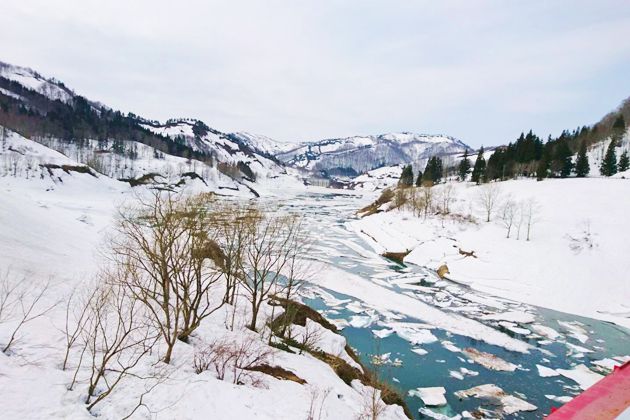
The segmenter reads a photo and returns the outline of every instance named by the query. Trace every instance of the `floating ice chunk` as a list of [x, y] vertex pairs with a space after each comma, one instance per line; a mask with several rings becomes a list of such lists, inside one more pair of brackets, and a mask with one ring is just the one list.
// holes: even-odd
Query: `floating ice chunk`
[[415, 345], [426, 344], [432, 343], [438, 341], [438, 340], [431, 332], [428, 328], [433, 328], [427, 324], [411, 323], [396, 322], [394, 323], [388, 323], [387, 327], [391, 328], [399, 337]]
[[479, 375], [479, 373], [475, 371], [467, 369], [468, 368], [462, 367], [457, 371], [453, 370], [449, 371], [449, 375], [454, 378], [461, 380], [463, 380], [465, 376], [475, 376]]
[[592, 353], [593, 351], [587, 348], [586, 348], [570, 343], [567, 342], [566, 345], [570, 351], [570, 354], [576, 356], [574, 357], [578, 357], [577, 354], [584, 353]]
[[618, 360], [606, 358], [601, 360], [596, 360], [592, 363], [595, 365], [605, 369], [606, 370], [612, 370], [617, 366], [621, 366], [623, 363], [616, 361]]
[[569, 335], [584, 344], [588, 339], [587, 331], [583, 328], [583, 324], [576, 321], [567, 322], [563, 321], [558, 321], [559, 325], [569, 332]]
[[449, 341], [445, 340], [441, 342], [442, 346], [449, 351], [454, 352], [462, 352], [462, 350], [458, 347], [454, 345], [451, 341]]
[[419, 355], [425, 355], [429, 353], [424, 349], [422, 348], [417, 347], [419, 348], [413, 348], [412, 351], [413, 352]]
[[408, 393], [409, 396], [415, 396], [420, 398], [426, 406], [443, 406], [447, 404], [447, 401], [444, 395], [446, 391], [444, 387], [426, 387], [424, 388], [418, 388], [414, 390], [409, 390]]
[[455, 395], [459, 398], [463, 399], [471, 397], [495, 401], [499, 401], [501, 407], [501, 411], [506, 414], [513, 414], [522, 411], [533, 411], [537, 409], [537, 407], [522, 399], [505, 393], [501, 388], [493, 384], [485, 384], [465, 390], [455, 392]]
[[479, 375], [479, 372], [467, 369], [468, 368], [463, 367], [461, 369], [460, 367], [460, 372], [467, 376], [475, 376]]
[[585, 390], [603, 378], [603, 375], [598, 374], [592, 371], [587, 367], [583, 364], [581, 364], [576, 366], [572, 369], [557, 369], [556, 371], [562, 375], [576, 382], [581, 389]]
[[349, 325], [356, 328], [366, 328], [370, 326], [375, 322], [378, 320], [378, 316], [373, 315], [375, 316], [352, 316], [349, 322]]
[[560, 374], [555, 370], [551, 368], [541, 365], [537, 364], [536, 367], [537, 367], [539, 376], [544, 377], [550, 377], [559, 376]]
[[464, 379], [464, 375], [458, 371], [454, 371], [452, 370], [450, 371], [449, 372], [449, 376], [450, 376], [454, 378], [459, 380], [463, 380]]
[[505, 321], [500, 321], [499, 325], [517, 334], [524, 335], [528, 335], [532, 332], [528, 329], [520, 327], [518, 325], [511, 322]]
[[496, 313], [485, 315], [480, 318], [483, 320], [505, 321], [528, 324], [529, 323], [533, 323], [535, 320], [535, 316], [530, 313], [522, 311], [509, 311], [505, 312]]
[[334, 325], [337, 329], [341, 330], [350, 325], [346, 319], [339, 318], [335, 318], [337, 319], [328, 319], [328, 321]]
[[516, 370], [517, 366], [500, 358], [497, 356], [492, 354], [479, 351], [473, 348], [467, 348], [463, 350], [463, 353], [475, 362], [491, 370], [504, 371], [512, 371]]
[[436, 420], [459, 420], [463, 417], [462, 416], [458, 414], [452, 417], [444, 414], [438, 413], [430, 409], [423, 407], [418, 410], [420, 414], [421, 414], [426, 417]]
[[542, 336], [549, 339], [550, 340], [554, 340], [560, 337], [562, 335], [554, 329], [543, 325], [538, 324], [534, 324], [529, 327], [533, 330], [533, 331]]
[[574, 398], [570, 396], [560, 396], [550, 395], [546, 394], [545, 397], [553, 401], [565, 404], [569, 402]]
[[372, 332], [376, 337], [381, 338], [385, 338], [391, 335], [395, 331], [392, 329], [388, 329], [384, 328], [386, 329], [376, 330], [372, 330]]

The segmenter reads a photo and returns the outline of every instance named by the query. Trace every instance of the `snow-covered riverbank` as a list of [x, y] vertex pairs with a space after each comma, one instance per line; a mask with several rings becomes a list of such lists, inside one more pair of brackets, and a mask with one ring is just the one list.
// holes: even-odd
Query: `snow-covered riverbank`
[[[496, 184], [500, 191], [489, 222], [485, 222], [486, 212], [480, 197], [486, 186], [458, 183], [452, 183], [450, 215], [444, 216], [433, 214], [417, 216], [408, 210], [394, 210], [375, 214], [353, 222], [351, 226], [373, 245], [375, 251], [411, 251], [404, 261], [436, 269], [446, 263], [450, 272], [449, 278], [489, 293], [527, 303], [561, 311], [613, 322], [630, 328], [630, 261], [627, 244], [630, 237], [630, 180], [590, 178], [536, 181], [532, 180], [509, 181]], [[533, 198], [531, 240], [526, 240], [527, 221], [523, 221], [518, 234], [518, 213], [513, 223], [509, 240], [502, 217], [505, 201], [512, 200], [518, 208], [521, 204], [528, 205]], [[434, 187], [436, 200], [445, 186]], [[475, 257], [462, 255], [459, 251], [474, 252]], [[454, 213], [465, 217], [453, 217]]]

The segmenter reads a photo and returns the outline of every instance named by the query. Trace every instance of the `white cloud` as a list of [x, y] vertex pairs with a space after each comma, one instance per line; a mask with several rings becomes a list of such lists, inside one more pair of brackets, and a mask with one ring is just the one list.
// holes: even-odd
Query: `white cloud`
[[0, 59], [36, 68], [39, 72], [56, 76], [85, 95], [121, 109], [158, 119], [188, 115], [197, 117], [222, 130], [247, 130], [289, 141], [356, 134], [404, 130], [453, 134], [474, 145], [503, 143], [516, 137], [520, 131], [533, 128], [543, 135], [594, 121], [630, 94], [630, 79], [626, 76], [630, 56], [630, 8], [625, 1], [591, 2], [576, 1], [511, 3], [496, 1], [448, 1], [444, 2], [388, 1], [179, 1], [75, 1], [53, 2], [39, 0], [5, 4], [0, 19]]

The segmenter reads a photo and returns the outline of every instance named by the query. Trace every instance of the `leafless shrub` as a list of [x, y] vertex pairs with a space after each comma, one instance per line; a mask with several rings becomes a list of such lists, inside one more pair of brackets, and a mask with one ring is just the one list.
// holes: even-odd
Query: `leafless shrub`
[[210, 344], [195, 354], [193, 365], [195, 372], [199, 373], [213, 369], [218, 379], [222, 380], [231, 379], [232, 383], [237, 384], [243, 384], [248, 383], [255, 386], [260, 384], [255, 378], [254, 373], [249, 370], [256, 366], [268, 363], [272, 357], [274, 353], [272, 349], [264, 344], [257, 336], [249, 336], [237, 341], [226, 338], [222, 339]]
[[142, 321], [142, 307], [140, 303], [126, 294], [125, 290], [113, 276], [123, 276], [129, 274], [118, 271], [114, 274], [108, 272], [102, 276], [102, 286], [92, 295], [87, 308], [87, 318], [82, 330], [82, 338], [88, 357], [89, 376], [86, 403], [88, 410], [92, 410], [94, 406], [109, 396], [124, 378], [134, 375], [133, 371], [145, 355], [149, 353], [157, 341], [158, 334]]
[[309, 387], [310, 398], [309, 402], [309, 410], [307, 416], [307, 420], [322, 420], [323, 408], [326, 400], [331, 392], [331, 388], [322, 389], [314, 387]]
[[369, 386], [362, 386], [360, 391], [362, 400], [362, 409], [357, 418], [357, 420], [378, 420], [387, 408], [387, 406], [381, 398], [381, 392], [376, 388]]
[[299, 354], [302, 354], [304, 350], [309, 351], [309, 352], [318, 348], [318, 345], [322, 338], [322, 331], [317, 324], [309, 320], [307, 320], [306, 324], [300, 332], [299, 337], [300, 350]]
[[24, 327], [32, 321], [45, 315], [60, 303], [58, 302], [48, 304], [44, 302], [44, 298], [50, 287], [50, 283], [46, 282], [43, 286], [39, 287], [32, 283], [24, 277], [17, 279], [10, 270], [6, 270], [0, 277], [0, 324], [5, 323], [14, 323], [11, 333], [6, 343], [2, 348], [2, 353], [8, 353], [13, 345], [20, 340], [19, 334]]

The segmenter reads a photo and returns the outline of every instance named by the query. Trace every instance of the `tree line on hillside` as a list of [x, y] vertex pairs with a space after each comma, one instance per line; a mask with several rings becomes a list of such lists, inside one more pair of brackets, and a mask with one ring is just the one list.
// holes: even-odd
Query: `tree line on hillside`
[[[114, 140], [113, 153], [128, 154], [130, 158], [134, 158], [133, 152], [125, 149], [124, 141], [136, 141], [152, 147], [160, 152], [186, 158], [192, 158], [206, 162], [212, 162], [212, 156], [193, 150], [182, 137], [174, 139], [154, 133], [140, 124], [148, 121], [132, 113], [123, 113], [89, 101], [80, 95], [74, 95], [68, 103], [58, 100], [53, 100], [12, 80], [0, 77], [0, 87], [17, 95], [14, 97], [0, 92], [0, 124], [28, 138], [37, 137], [54, 137], [76, 144], [81, 147], [86, 140], [91, 139], [102, 141]], [[205, 133], [209, 128], [200, 122], [192, 128], [195, 135]]]
[[[473, 165], [470, 159], [467, 150], [456, 168], [443, 168], [441, 158], [431, 157], [424, 172], [420, 171], [415, 182], [416, 186], [426, 185], [429, 181], [433, 184], [439, 183], [442, 178], [455, 171], [460, 182], [466, 180], [470, 173], [470, 180], [478, 184], [498, 180], [503, 180], [519, 177], [535, 177], [539, 180], [547, 178], [564, 178], [574, 175], [578, 177], [586, 177], [591, 171], [587, 150], [594, 132], [601, 131], [597, 124], [591, 128], [585, 127], [571, 131], [564, 130], [556, 139], [550, 138], [545, 142], [530, 130], [527, 134], [522, 133], [515, 142], [511, 142], [506, 146], [497, 147], [488, 159], [485, 158], [486, 150], [481, 146]], [[619, 112], [607, 131], [611, 140], [599, 169], [602, 176], [610, 176], [630, 169], [630, 159], [626, 150], [617, 158], [617, 149], [626, 130], [626, 124], [623, 113]], [[414, 182], [413, 168], [409, 164], [403, 168], [399, 183], [402, 186], [412, 186]], [[577, 151], [577, 156], [574, 162], [573, 156]]]

